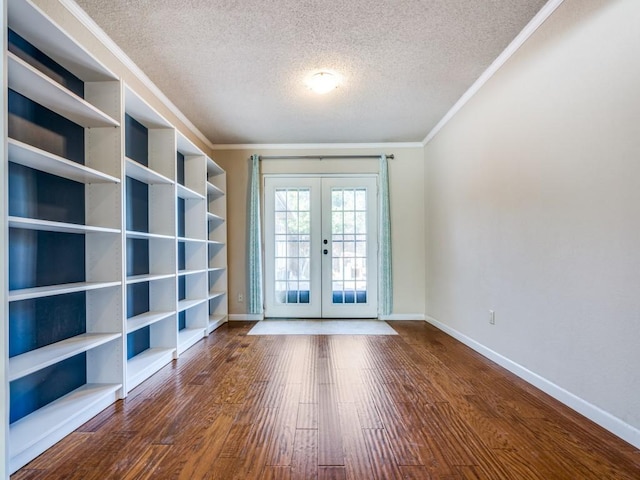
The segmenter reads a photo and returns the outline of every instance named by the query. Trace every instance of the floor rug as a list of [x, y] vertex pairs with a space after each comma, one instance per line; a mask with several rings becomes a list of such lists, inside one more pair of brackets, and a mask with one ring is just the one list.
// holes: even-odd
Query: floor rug
[[248, 335], [397, 335], [397, 332], [390, 326], [386, 322], [377, 320], [265, 320], [257, 323], [248, 333]]

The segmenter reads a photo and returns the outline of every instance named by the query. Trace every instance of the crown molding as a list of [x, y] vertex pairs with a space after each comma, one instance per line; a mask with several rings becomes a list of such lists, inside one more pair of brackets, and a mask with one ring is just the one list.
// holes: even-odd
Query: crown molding
[[423, 148], [423, 142], [391, 142], [387, 143], [327, 143], [305, 144], [217, 144], [212, 147], [213, 150], [322, 150], [345, 149], [359, 149], [410, 148]]
[[463, 107], [482, 87], [487, 81], [493, 77], [496, 73], [516, 52], [529, 38], [553, 13], [565, 0], [549, 0], [524, 28], [505, 49], [481, 75], [427, 135], [422, 142], [422, 146], [426, 146], [437, 134]]
[[215, 147], [212, 143], [178, 108], [133, 61], [84, 10], [73, 0], [59, 0], [62, 5], [85, 27], [101, 42], [109, 49], [111, 53], [147, 87], [151, 92], [155, 96], [199, 139], [210, 148]]

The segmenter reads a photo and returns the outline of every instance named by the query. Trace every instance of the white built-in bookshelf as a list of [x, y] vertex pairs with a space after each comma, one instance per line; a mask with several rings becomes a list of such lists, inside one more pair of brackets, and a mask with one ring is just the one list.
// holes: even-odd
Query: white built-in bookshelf
[[226, 223], [225, 172], [133, 90], [29, 0], [8, 0], [3, 63], [7, 68], [3, 122], [7, 122], [2, 169], [4, 229], [0, 243], [7, 268], [2, 284], [3, 327], [9, 338], [1, 352], [7, 375], [1, 389], [8, 401], [0, 424], [4, 440], [5, 471], [0, 476], [5, 478], [112, 403], [127, 396], [129, 392], [227, 320]]
[[227, 284], [228, 280], [227, 267], [227, 248], [226, 241], [227, 237], [226, 214], [226, 172], [208, 157], [206, 169], [207, 213], [207, 233], [208, 321], [208, 332], [212, 331], [223, 323], [227, 321], [228, 313]]

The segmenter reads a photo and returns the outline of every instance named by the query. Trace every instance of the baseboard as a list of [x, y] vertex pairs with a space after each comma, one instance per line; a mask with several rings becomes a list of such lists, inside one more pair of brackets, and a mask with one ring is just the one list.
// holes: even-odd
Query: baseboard
[[425, 320], [437, 328], [453, 337], [487, 358], [493, 361], [554, 398], [637, 448], [640, 448], [640, 430], [628, 424], [616, 417], [566, 390], [545, 378], [492, 350], [430, 316], [426, 316]]
[[420, 321], [424, 321], [426, 318], [424, 314], [413, 313], [411, 314], [400, 314], [380, 315], [379, 318], [380, 320], [389, 321], [410, 321], [415, 320]]
[[228, 316], [228, 320], [231, 321], [259, 321], [264, 320], [264, 314], [229, 314]]

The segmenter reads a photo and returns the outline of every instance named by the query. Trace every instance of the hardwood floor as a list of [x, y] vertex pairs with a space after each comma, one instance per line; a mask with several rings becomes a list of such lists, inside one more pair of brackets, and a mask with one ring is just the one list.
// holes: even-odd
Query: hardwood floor
[[240, 479], [431, 479], [448, 480], [471, 479], [640, 479], [640, 452], [425, 322], [392, 322], [400, 336], [245, 336], [252, 323], [235, 323], [224, 326], [132, 392], [127, 399], [113, 405], [12, 476], [12, 480], [39, 479]]

